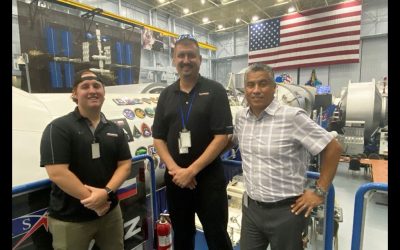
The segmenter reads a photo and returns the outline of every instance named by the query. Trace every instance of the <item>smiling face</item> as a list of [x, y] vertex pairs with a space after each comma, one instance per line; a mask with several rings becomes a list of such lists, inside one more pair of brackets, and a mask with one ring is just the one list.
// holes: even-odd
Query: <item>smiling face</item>
[[76, 101], [80, 110], [84, 110], [88, 111], [95, 110], [101, 110], [102, 105], [104, 101], [105, 91], [103, 84], [99, 81], [94, 78], [98, 78], [94, 73], [90, 72], [83, 72], [81, 76], [82, 80], [77, 86], [72, 89], [73, 97]]
[[257, 116], [271, 103], [274, 98], [276, 87], [276, 83], [275, 83], [272, 71], [270, 72], [263, 70], [249, 70], [245, 78], [245, 96], [250, 108], [253, 113]]
[[190, 78], [197, 77], [199, 73], [200, 67], [202, 60], [199, 49], [195, 42], [188, 39], [184, 39], [186, 40], [181, 41], [175, 45], [174, 53], [173, 58], [173, 63], [175, 66], [178, 73], [181, 78]]

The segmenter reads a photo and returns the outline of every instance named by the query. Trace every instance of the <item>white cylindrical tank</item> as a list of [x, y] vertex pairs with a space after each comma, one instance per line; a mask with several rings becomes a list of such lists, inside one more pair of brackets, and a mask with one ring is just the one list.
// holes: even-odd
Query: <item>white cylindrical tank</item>
[[[341, 103], [342, 103], [341, 108], [344, 112], [346, 121], [365, 121], [364, 133], [364, 137], [367, 141], [371, 135], [379, 126], [383, 117], [385, 117], [385, 114], [382, 115], [382, 97], [377, 88], [373, 78], [372, 82], [365, 82], [355, 83], [349, 82], [347, 90], [343, 91]], [[383, 112], [385, 113], [388, 111], [386, 110]]]
[[[277, 88], [275, 96], [280, 103], [291, 106], [303, 108], [311, 117], [313, 107], [315, 100], [316, 88], [311, 86], [306, 86], [291, 84], [277, 84]], [[235, 88], [244, 93], [244, 74], [248, 67], [243, 68], [235, 77]]]
[[291, 106], [296, 107], [302, 108], [310, 115], [312, 114], [312, 110], [315, 100], [315, 96], [316, 90], [314, 87], [288, 84], [277, 84], [277, 88], [276, 91], [275, 96], [280, 103]]

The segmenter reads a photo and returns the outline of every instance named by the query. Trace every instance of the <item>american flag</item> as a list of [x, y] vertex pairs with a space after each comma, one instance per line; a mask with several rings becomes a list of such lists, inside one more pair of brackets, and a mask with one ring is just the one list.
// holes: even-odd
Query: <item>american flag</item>
[[351, 63], [358, 63], [359, 61], [361, 18], [361, 0], [355, 0], [334, 5], [301, 13], [294, 13], [278, 18], [263, 21], [250, 25], [249, 32], [249, 50], [248, 63], [251, 64], [257, 62], [268, 64], [276, 70], [304, 67], [321, 66], [325, 65]]

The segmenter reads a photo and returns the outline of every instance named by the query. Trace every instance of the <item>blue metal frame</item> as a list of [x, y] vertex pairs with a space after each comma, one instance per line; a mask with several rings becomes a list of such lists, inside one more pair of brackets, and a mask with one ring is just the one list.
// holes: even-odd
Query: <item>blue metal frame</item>
[[[152, 229], [151, 230], [152, 235], [152, 239], [154, 239], [154, 227], [155, 223], [158, 219], [157, 207], [158, 207], [157, 203], [156, 194], [156, 185], [155, 172], [154, 161], [152, 157], [146, 154], [147, 155], [142, 155], [136, 156], [132, 158], [132, 162], [139, 161], [147, 159], [150, 163], [150, 169], [151, 191], [151, 202], [151, 207], [153, 214], [153, 222], [155, 222], [151, 224]], [[31, 191], [35, 189], [40, 189], [48, 187], [52, 183], [50, 179], [45, 179], [43, 180], [37, 181], [13, 187], [12, 190], [12, 196]]]
[[[335, 194], [335, 190], [333, 185], [330, 185], [329, 189], [328, 194], [325, 200], [325, 206], [324, 213], [325, 211], [324, 222], [324, 249], [327, 250], [332, 250], [333, 248], [333, 239], [334, 223], [333, 225], [334, 219], [334, 206]], [[320, 175], [318, 172], [315, 172], [307, 171], [307, 178], [318, 179]]]
[[[148, 155], [140, 155], [132, 158], [132, 162], [148, 159], [150, 163], [150, 171], [151, 185], [152, 205], [153, 215], [155, 219], [159, 219], [155, 208], [157, 207], [157, 202], [155, 192], [156, 192], [155, 177], [154, 161], [153, 158]], [[12, 188], [12, 194], [13, 196], [19, 194], [30, 191], [34, 189], [38, 189], [47, 187], [47, 186], [51, 185], [52, 182], [48, 179], [44, 179], [44, 180], [37, 181], [20, 185], [16, 186]]]
[[[327, 250], [332, 250], [333, 248], [334, 215], [334, 206], [335, 194], [335, 190], [333, 185], [330, 185], [328, 192], [328, 194], [325, 200], [325, 206], [324, 213], [325, 211], [324, 222], [324, 232], [323, 236], [324, 242], [324, 249]], [[241, 161], [230, 160], [222, 159], [222, 164], [223, 162], [224, 166], [236, 168], [241, 165]], [[318, 172], [315, 172], [307, 171], [307, 178], [314, 179], [318, 179], [320, 175]]]
[[12, 188], [12, 196], [20, 194], [26, 192], [31, 191], [35, 189], [39, 189], [44, 188], [50, 185], [51, 185], [51, 183], [50, 179], [45, 179], [39, 181], [28, 183], [16, 186]]
[[360, 250], [361, 242], [361, 235], [363, 234], [362, 229], [363, 220], [364, 206], [364, 194], [369, 191], [372, 190], [377, 190], [388, 191], [388, 184], [386, 183], [367, 183], [362, 185], [361, 185], [357, 191], [355, 197], [354, 213], [353, 220], [353, 228], [352, 239], [351, 250]]
[[146, 154], [144, 155], [139, 155], [132, 158], [132, 161], [138, 161], [147, 159], [150, 163], [150, 169], [151, 187], [151, 191], [153, 218], [154, 222], [158, 220], [158, 216], [157, 209], [158, 206], [156, 196], [156, 183], [155, 172], [154, 161], [152, 157]]

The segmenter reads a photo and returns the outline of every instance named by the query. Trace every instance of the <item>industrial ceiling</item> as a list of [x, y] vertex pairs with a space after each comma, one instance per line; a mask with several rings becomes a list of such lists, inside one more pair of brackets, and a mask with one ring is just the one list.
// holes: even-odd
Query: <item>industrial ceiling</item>
[[[210, 33], [229, 32], [233, 32], [251, 23], [254, 15], [258, 16], [259, 20], [265, 19], [269, 19], [287, 14], [290, 7], [293, 7], [295, 12], [301, 12], [307, 10], [324, 7], [343, 2], [343, 0], [127, 0], [127, 2], [134, 3], [138, 3], [146, 6], [152, 10], [156, 10], [166, 14], [178, 20], [184, 20], [193, 25], [202, 27]], [[183, 9], [187, 9], [185, 14]], [[204, 20], [204, 18], [208, 18], [208, 21]]]

